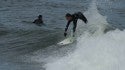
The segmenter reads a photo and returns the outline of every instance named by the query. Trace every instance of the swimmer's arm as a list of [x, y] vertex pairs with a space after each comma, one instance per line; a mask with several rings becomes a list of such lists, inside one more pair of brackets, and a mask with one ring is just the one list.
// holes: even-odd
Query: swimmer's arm
[[35, 20], [31, 23], [36, 23], [36, 20]]

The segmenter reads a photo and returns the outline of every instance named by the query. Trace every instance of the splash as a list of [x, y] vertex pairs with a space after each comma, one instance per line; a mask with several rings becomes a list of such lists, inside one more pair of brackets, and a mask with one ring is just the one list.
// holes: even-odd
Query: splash
[[88, 24], [89, 25], [83, 25], [80, 20], [78, 23], [79, 23], [78, 27], [79, 25], [78, 33], [82, 33], [82, 34], [77, 40], [77, 46], [76, 44], [77, 49], [72, 53], [70, 53], [66, 56], [61, 58], [61, 59], [53, 61], [54, 62], [49, 62], [44, 66], [46, 69], [47, 70], [124, 70], [125, 68], [125, 54], [124, 56], [125, 50], [125, 30], [123, 31], [118, 30], [118, 29], [104, 33], [104, 31], [106, 28], [106, 27], [108, 24], [105, 16], [100, 15], [97, 9], [95, 1], [94, 1], [91, 7], [88, 11], [84, 13], [87, 17], [89, 21]]

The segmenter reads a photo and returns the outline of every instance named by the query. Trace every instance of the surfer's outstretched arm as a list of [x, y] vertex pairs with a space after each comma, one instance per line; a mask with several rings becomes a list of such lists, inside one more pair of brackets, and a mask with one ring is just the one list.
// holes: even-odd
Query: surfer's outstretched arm
[[35, 20], [31, 23], [36, 23], [36, 20]]
[[88, 20], [87, 19], [84, 15], [83, 13], [79, 12], [76, 14], [78, 18], [85, 22], [87, 25]]
[[86, 23], [87, 25], [88, 20], [87, 19], [84, 15], [81, 15], [80, 19]]
[[65, 29], [64, 35], [66, 38], [67, 34], [67, 31], [69, 26], [71, 22], [72, 21], [68, 21], [68, 22]]
[[71, 22], [72, 21], [68, 21], [67, 26], [66, 24], [65, 32], [67, 32], [69, 26]]

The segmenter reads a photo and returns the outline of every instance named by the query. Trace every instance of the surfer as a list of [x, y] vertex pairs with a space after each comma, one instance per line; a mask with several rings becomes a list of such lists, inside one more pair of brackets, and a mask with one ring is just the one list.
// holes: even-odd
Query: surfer
[[42, 15], [39, 15], [37, 19], [36, 20], [35, 19], [33, 23], [38, 24], [36, 25], [40, 26], [44, 24], [43, 22]]
[[67, 31], [69, 26], [72, 21], [73, 23], [73, 34], [76, 30], [77, 24], [77, 20], [80, 19], [85, 22], [86, 25], [88, 21], [87, 18], [80, 12], [79, 12], [72, 14], [68, 13], [65, 15], [67, 16], [65, 16], [68, 22], [67, 23], [64, 34], [65, 38], [67, 35]]

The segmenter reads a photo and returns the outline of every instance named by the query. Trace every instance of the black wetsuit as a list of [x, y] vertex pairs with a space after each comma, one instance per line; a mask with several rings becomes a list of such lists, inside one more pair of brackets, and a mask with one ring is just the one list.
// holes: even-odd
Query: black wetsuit
[[72, 20], [68, 21], [67, 26], [66, 24], [65, 33], [67, 31], [69, 26], [72, 21], [73, 23], [73, 32], [77, 31], [76, 30], [77, 24], [78, 19], [80, 19], [84, 21], [86, 24], [88, 22], [87, 18], [80, 12], [73, 14], [72, 15]]
[[37, 19], [32, 23], [34, 23], [40, 26], [43, 24], [43, 20], [41, 19]]

